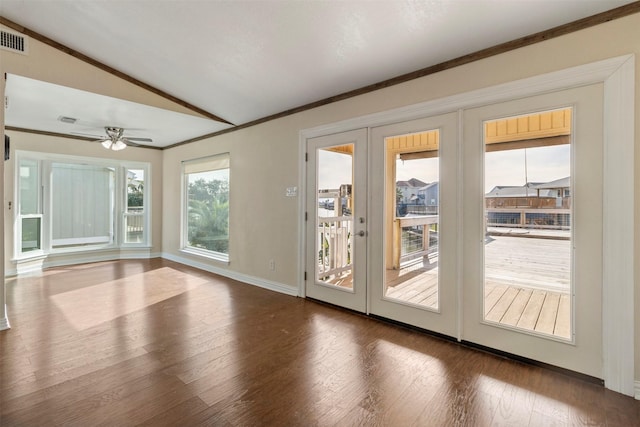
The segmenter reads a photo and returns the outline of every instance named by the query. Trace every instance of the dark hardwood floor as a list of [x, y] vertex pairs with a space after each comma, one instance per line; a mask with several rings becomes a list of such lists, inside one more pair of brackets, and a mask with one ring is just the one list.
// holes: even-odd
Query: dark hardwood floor
[[529, 366], [315, 302], [275, 293], [161, 259], [106, 262], [51, 269], [41, 274], [7, 280], [7, 302], [12, 329], [0, 333], [0, 426], [87, 426], [106, 425], [191, 426], [200, 425], [225, 426], [387, 426], [592, 425], [625, 426], [640, 425], [640, 402], [590, 383], [541, 368]]

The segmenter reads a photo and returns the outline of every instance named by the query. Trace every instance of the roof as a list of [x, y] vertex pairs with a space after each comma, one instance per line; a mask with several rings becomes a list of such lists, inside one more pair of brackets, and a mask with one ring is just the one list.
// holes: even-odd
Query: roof
[[420, 188], [419, 187], [419, 191], [426, 191], [434, 187], [437, 187], [439, 184], [438, 180]]
[[545, 189], [539, 190], [532, 188], [524, 186], [496, 186], [488, 193], [486, 193], [485, 197], [507, 198], [510, 197], [556, 197], [556, 193], [552, 190]]
[[396, 183], [396, 187], [407, 187], [418, 188], [426, 186], [428, 184], [416, 178], [411, 178], [410, 180], [406, 181], [397, 181]]
[[570, 177], [564, 177], [566, 178], [561, 178], [556, 180], [545, 183], [538, 184], [531, 187], [531, 188], [542, 189], [549, 189], [566, 188], [570, 188]]
[[530, 182], [522, 186], [495, 186], [490, 192], [486, 193], [485, 197], [556, 197], [557, 193], [553, 190], [561, 188], [570, 188], [570, 177], [566, 177], [547, 182]]

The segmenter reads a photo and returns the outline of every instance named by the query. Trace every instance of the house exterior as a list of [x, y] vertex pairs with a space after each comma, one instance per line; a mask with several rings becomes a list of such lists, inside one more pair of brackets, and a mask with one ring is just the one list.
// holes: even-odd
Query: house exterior
[[397, 197], [397, 203], [408, 204], [416, 204], [418, 201], [418, 190], [428, 184], [416, 178], [412, 178], [405, 181], [396, 181]]
[[423, 187], [418, 190], [418, 196], [421, 202], [425, 207], [425, 214], [438, 214], [439, 196], [439, 182], [433, 182]]
[[544, 228], [549, 229], [568, 230], [571, 224], [571, 213], [570, 176], [545, 183], [528, 183], [522, 186], [497, 186], [485, 195], [486, 220], [488, 226], [503, 227]]
[[564, 178], [545, 183], [528, 183], [522, 186], [497, 186], [485, 195], [486, 208], [528, 208], [532, 209], [559, 208], [569, 209], [571, 207], [570, 186], [570, 177]]

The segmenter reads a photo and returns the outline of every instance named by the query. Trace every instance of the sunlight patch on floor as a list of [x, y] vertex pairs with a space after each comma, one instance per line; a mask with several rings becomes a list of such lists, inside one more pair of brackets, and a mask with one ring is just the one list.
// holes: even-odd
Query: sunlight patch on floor
[[65, 316], [73, 327], [78, 330], [85, 330], [100, 324], [137, 311], [162, 301], [189, 291], [206, 282], [205, 278], [191, 275], [168, 267], [153, 270], [112, 281], [51, 296], [52, 300]]

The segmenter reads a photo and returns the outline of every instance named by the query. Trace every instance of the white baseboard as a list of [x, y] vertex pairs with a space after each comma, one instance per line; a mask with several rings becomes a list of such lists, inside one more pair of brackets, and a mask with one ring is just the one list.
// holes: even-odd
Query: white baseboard
[[297, 287], [288, 286], [281, 283], [267, 280], [221, 268], [216, 267], [205, 263], [167, 253], [161, 253], [163, 258], [183, 264], [206, 271], [236, 280], [245, 283], [291, 296], [298, 296], [298, 291]]
[[38, 272], [48, 268], [107, 261], [123, 259], [147, 259], [160, 257], [161, 253], [153, 253], [143, 250], [131, 248], [126, 249], [101, 251], [89, 251], [82, 253], [76, 253], [58, 254], [40, 257], [35, 258], [31, 260], [25, 260], [21, 262], [15, 262], [15, 268], [5, 270], [5, 277], [9, 277]]
[[8, 318], [8, 314], [7, 309], [5, 304], [5, 317], [1, 318], [0, 319], [0, 331], [10, 329], [10, 326]]
[[[32, 263], [18, 264], [17, 268], [5, 271], [5, 275], [9, 277], [17, 275], [39, 272], [46, 268], [105, 261], [111, 261], [121, 259], [144, 259], [160, 257], [187, 265], [206, 271], [259, 287], [288, 295], [294, 296], [298, 296], [298, 289], [278, 282], [270, 281], [265, 279], [239, 273], [200, 262], [187, 258], [174, 255], [167, 253], [155, 253], [131, 250], [121, 250], [116, 252], [110, 251], [101, 253], [97, 251], [92, 253], [76, 254], [72, 256], [66, 256], [41, 258]], [[2, 323], [0, 323], [1, 330]]]
[[635, 398], [636, 400], [640, 400], [640, 381], [635, 381]]

